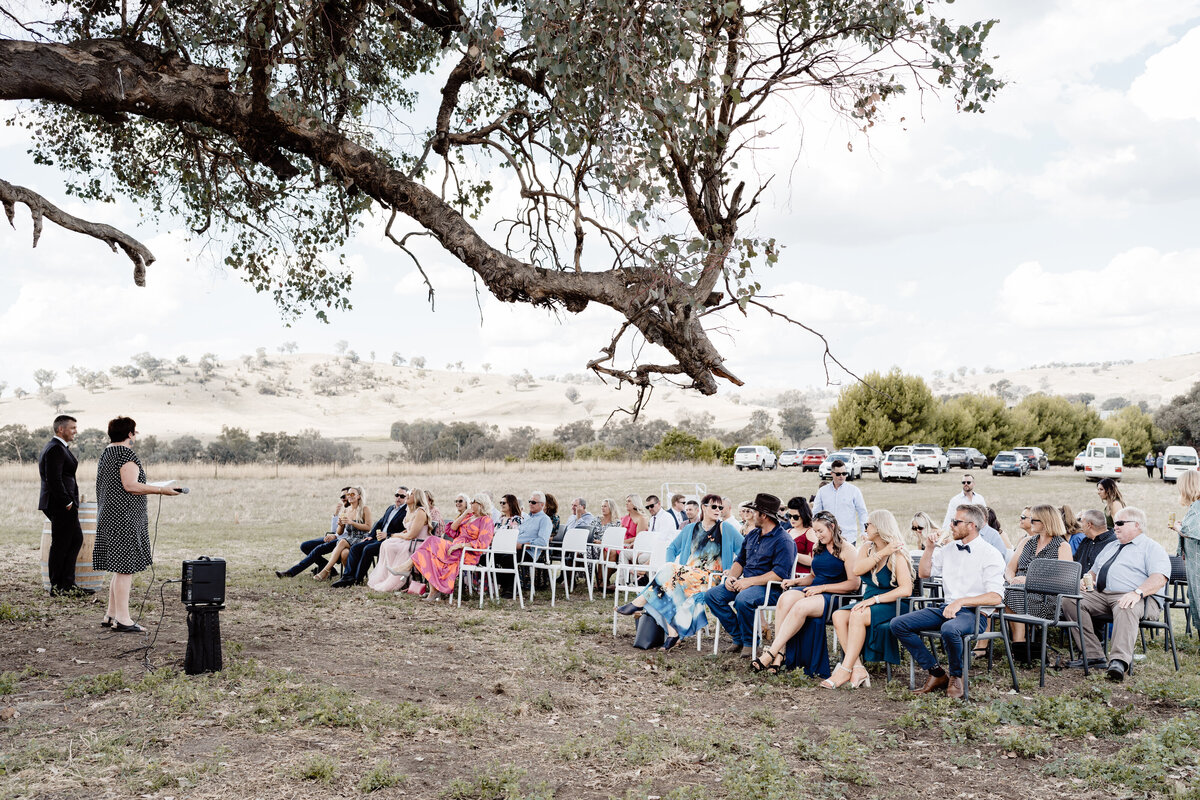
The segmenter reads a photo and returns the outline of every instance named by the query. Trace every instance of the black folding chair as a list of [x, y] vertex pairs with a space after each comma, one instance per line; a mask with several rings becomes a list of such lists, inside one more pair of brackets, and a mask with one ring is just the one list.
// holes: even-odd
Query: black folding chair
[[1184, 559], [1181, 555], [1170, 556], [1171, 564], [1171, 573], [1169, 583], [1170, 595], [1167, 603], [1171, 609], [1182, 610], [1185, 616], [1185, 635], [1190, 636], [1192, 631], [1190, 610], [1191, 606], [1188, 594], [1188, 584]]
[[[1040, 629], [1041, 638], [1039, 686], [1044, 687], [1047, 658], [1047, 647], [1049, 628], [1067, 629], [1068, 656], [1073, 658], [1074, 648], [1068, 630], [1073, 628], [1079, 631], [1081, 656], [1084, 663], [1084, 673], [1088, 674], [1086, 649], [1083, 643], [1083, 628], [1080, 622], [1079, 605], [1082, 599], [1079, 590], [1082, 568], [1078, 562], [1053, 559], [1036, 559], [1029, 564], [1025, 585], [1006, 586], [1006, 591], [1024, 594], [1026, 613], [1019, 614], [1003, 609], [1000, 615], [1000, 628], [1007, 648], [1011, 651], [1007, 622], [1020, 623]], [[1038, 597], [1054, 603], [1052, 616], [1042, 617], [1028, 612], [1031, 597]], [[1062, 608], [1064, 601], [1073, 602], [1076, 607], [1076, 621], [1064, 618]], [[1014, 689], [1018, 690], [1014, 671]]]
[[[1148, 630], [1155, 632], [1164, 631], [1164, 652], [1170, 652], [1173, 658], [1174, 666], [1176, 673], [1180, 670], [1173, 629], [1170, 618], [1171, 602], [1163, 602], [1163, 597], [1154, 597], [1160, 604], [1162, 612], [1162, 621], [1143, 619], [1139, 621], [1139, 637], [1144, 655], [1147, 651], [1144, 632]], [[1108, 633], [1113, 622], [1112, 615], [1100, 616], [1093, 615], [1092, 619], [1096, 625], [1098, 634], [1101, 638], [1107, 660], [1108, 654]], [[1134, 666], [1132, 662], [1126, 667], [1132, 676]]]

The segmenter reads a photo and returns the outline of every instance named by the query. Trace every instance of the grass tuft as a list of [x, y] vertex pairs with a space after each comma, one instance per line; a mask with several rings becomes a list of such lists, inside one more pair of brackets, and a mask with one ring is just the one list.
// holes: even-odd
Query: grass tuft
[[361, 779], [358, 785], [359, 790], [365, 794], [386, 788], [402, 785], [408, 780], [407, 775], [397, 772], [389, 760], [381, 760], [376, 763]]
[[301, 780], [315, 781], [330, 785], [336, 777], [338, 768], [337, 760], [325, 754], [317, 754], [304, 761], [298, 768], [297, 775]]

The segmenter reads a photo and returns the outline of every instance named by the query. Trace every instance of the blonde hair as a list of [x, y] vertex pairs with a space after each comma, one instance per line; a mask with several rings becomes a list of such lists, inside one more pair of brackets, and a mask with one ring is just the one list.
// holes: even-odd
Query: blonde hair
[[1046, 533], [1052, 537], [1067, 538], [1061, 512], [1052, 505], [1040, 504], [1032, 507], [1031, 512], [1032, 518], [1041, 522]]
[[479, 504], [485, 516], [490, 516], [493, 510], [493, 504], [490, 495], [485, 492], [477, 492], [470, 500]]
[[1075, 534], [1080, 532], [1081, 526], [1075, 513], [1070, 505], [1065, 504], [1059, 509], [1062, 517], [1066, 537], [1069, 538]]
[[[878, 537], [884, 542], [885, 547], [894, 545], [900, 548], [889, 557], [886, 563], [891, 573], [892, 586], [898, 585], [897, 575], [901, 569], [907, 570], [911, 578], [912, 561], [905, 546], [906, 542], [899, 528], [898, 523], [891, 511], [884, 509], [878, 509], [869, 513], [867, 523], [874, 527]], [[872, 574], [877, 574], [883, 566], [882, 562], [872, 570]], [[869, 552], [875, 552], [875, 544], [868, 540]]]
[[607, 498], [601, 501], [600, 514], [600, 519], [603, 520], [603, 509], [606, 504], [609, 508], [610, 520], [610, 524], [618, 524], [621, 517], [620, 510], [614, 498]]
[[1190, 504], [1200, 500], [1200, 472], [1193, 470], [1187, 470], [1178, 476], [1177, 482], [1182, 500]]
[[354, 522], [359, 523], [364, 522], [364, 514], [366, 506], [366, 500], [365, 493], [361, 486], [350, 486], [347, 490], [356, 492], [358, 496], [358, 501], [357, 506], [353, 506], [355, 514]]
[[632, 494], [626, 496], [626, 500], [632, 503], [633, 507], [633, 511], [648, 519], [649, 514], [642, 500], [639, 496]]
[[[926, 531], [935, 531], [938, 535], [935, 546], [939, 546], [946, 543], [949, 539], [946, 531], [944, 531], [936, 526], [930, 516], [926, 512], [920, 511], [913, 515], [912, 523], [920, 522]], [[917, 545], [922, 549], [924, 548], [924, 541], [922, 536], [917, 536]]]

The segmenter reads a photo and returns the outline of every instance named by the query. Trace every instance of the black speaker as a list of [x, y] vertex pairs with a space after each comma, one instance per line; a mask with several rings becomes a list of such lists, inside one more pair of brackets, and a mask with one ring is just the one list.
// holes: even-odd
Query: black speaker
[[222, 559], [202, 556], [195, 560], [187, 560], [182, 563], [181, 601], [188, 606], [206, 605], [222, 605], [225, 599], [226, 571], [226, 562]]

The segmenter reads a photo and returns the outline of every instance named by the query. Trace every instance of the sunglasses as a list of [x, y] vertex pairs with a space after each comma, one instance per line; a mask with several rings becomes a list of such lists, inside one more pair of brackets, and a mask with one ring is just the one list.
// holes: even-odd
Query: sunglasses
[[1020, 515], [1019, 519], [1022, 520], [1027, 520], [1031, 518], [1027, 515]]
[[1121, 520], [1114, 523], [1115, 526], [1122, 526], [1136, 524], [1134, 520]]
[[923, 531], [926, 527], [922, 526], [915, 525], [911, 527], [911, 530], [914, 531], [918, 532]]
[[408, 495], [401, 493], [396, 493], [394, 496], [397, 498], [406, 499]]
[[846, 471], [836, 471], [831, 473], [833, 474], [831, 475], [837, 476], [841, 476], [843, 477], [848, 475], [849, 473]]
[[970, 486], [973, 485], [973, 481], [969, 481], [966, 480], [962, 481], [962, 485], [966, 486]]
[[715, 510], [724, 510], [725, 506], [721, 504], [709, 504], [708, 508]]
[[793, 520], [800, 520], [802, 516], [798, 513], [787, 513], [787, 517]]
[[969, 522], [965, 520], [959, 520], [955, 519], [950, 521], [951, 528], [961, 524], [969, 524]]
[[646, 505], [647, 509], [652, 509], [658, 507], [658, 503], [647, 503]]

